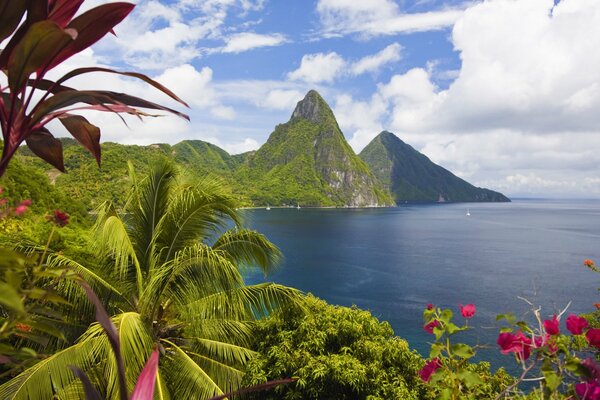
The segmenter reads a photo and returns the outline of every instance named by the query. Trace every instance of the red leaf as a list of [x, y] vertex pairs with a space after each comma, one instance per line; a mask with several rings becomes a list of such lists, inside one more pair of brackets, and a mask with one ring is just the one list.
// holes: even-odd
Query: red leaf
[[54, 21], [63, 29], [71, 20], [82, 4], [86, 0], [58, 0], [51, 4], [51, 9], [47, 19]]
[[0, 42], [12, 34], [17, 27], [26, 11], [26, 0], [0, 0]]
[[107, 34], [115, 26], [123, 20], [134, 8], [134, 4], [118, 2], [106, 4], [94, 8], [77, 17], [68, 24], [67, 28], [76, 30], [78, 34], [76, 39], [64, 49], [60, 53], [48, 67], [48, 70], [59, 64], [63, 61], [87, 48], [95, 43]]
[[153, 400], [154, 392], [158, 369], [159, 353], [157, 348], [152, 353], [139, 376], [130, 400]]
[[189, 105], [176, 95], [170, 90], [161, 84], [142, 74], [133, 72], [121, 72], [105, 68], [97, 67], [89, 67], [85, 68], [81, 68], [71, 71], [62, 77], [56, 83], [61, 84], [67, 80], [79, 75], [87, 73], [96, 72], [101, 72], [112, 73], [136, 78], [142, 80], [166, 94], [173, 99], [184, 105], [189, 108]]
[[68, 43], [72, 41], [72, 37], [55, 23], [51, 21], [42, 21], [32, 25], [23, 38], [15, 48], [10, 56], [8, 64], [8, 79], [10, 88], [12, 93], [18, 92], [26, 82], [28, 78], [32, 73], [50, 62], [57, 55], [57, 49], [61, 49]]
[[119, 336], [116, 328], [98, 297], [85, 281], [79, 281], [78, 283], [84, 290], [89, 300], [94, 304], [96, 312], [95, 317], [104, 330], [108, 338], [114, 353], [117, 363], [118, 374], [120, 390], [119, 391], [121, 400], [127, 400], [126, 385], [125, 370], [121, 353], [121, 348]]
[[60, 121], [76, 140], [93, 154], [99, 166], [101, 162], [100, 133], [100, 129], [87, 121], [83, 116], [65, 114], [59, 118]]
[[47, 129], [42, 129], [30, 133], [26, 140], [26, 144], [33, 153], [62, 172], [64, 172], [63, 154], [62, 143], [51, 135], [51, 134]]
[[110, 91], [96, 91], [96, 93], [112, 98], [113, 104], [123, 104], [134, 107], [139, 107], [159, 110], [166, 111], [189, 121], [189, 117], [187, 115], [173, 109], [166, 107], [160, 105], [146, 100], [141, 98], [122, 93], [118, 93]]
[[71, 91], [62, 91], [58, 93], [36, 106], [31, 117], [30, 125], [34, 125], [41, 121], [46, 115], [52, 112], [71, 105], [79, 103], [83, 103], [95, 105], [100, 105], [106, 103], [113, 103], [113, 100], [109, 96], [92, 91], [81, 91], [73, 90]]
[[27, 0], [27, 21], [28, 25], [41, 21], [46, 20], [48, 15], [48, 0]]

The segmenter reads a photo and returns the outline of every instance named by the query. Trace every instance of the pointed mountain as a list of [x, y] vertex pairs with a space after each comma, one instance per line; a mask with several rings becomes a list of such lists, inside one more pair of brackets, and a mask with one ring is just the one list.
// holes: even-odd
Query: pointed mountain
[[289, 121], [276, 127], [265, 144], [254, 154], [249, 156], [246, 165], [238, 170], [238, 180], [253, 183], [249, 195], [256, 204], [279, 204], [317, 206], [350, 206], [389, 205], [392, 201], [390, 196], [377, 181], [367, 166], [354, 152], [345, 139], [329, 106], [316, 91], [312, 90], [297, 105]]
[[456, 176], [449, 171], [438, 165], [390, 132], [383, 131], [367, 145], [359, 155], [368, 164], [375, 175], [392, 194], [396, 202], [415, 201], [434, 202], [438, 201], [459, 202], [506, 202], [511, 201], [501, 193], [490, 190], [476, 187]]

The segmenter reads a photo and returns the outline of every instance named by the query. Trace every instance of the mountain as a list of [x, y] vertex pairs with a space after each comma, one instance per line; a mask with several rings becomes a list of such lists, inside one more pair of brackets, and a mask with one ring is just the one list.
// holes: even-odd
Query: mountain
[[397, 203], [405, 201], [420, 201], [433, 202], [437, 201], [460, 202], [506, 202], [511, 201], [501, 193], [490, 190], [476, 187], [456, 176], [449, 171], [438, 165], [390, 132], [383, 131], [367, 145], [359, 155], [368, 164], [375, 175], [392, 194]]
[[248, 195], [255, 204], [279, 204], [317, 206], [370, 206], [391, 204], [391, 198], [376, 179], [367, 166], [354, 152], [345, 139], [329, 106], [316, 91], [312, 90], [297, 105], [288, 122], [277, 126], [263, 146], [253, 154], [249, 156], [236, 175], [238, 181], [252, 182]]

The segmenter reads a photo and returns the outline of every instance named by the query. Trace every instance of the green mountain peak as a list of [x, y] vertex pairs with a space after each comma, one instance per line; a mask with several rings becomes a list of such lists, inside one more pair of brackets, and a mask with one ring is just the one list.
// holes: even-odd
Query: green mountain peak
[[295, 109], [292, 114], [290, 120], [301, 118], [305, 119], [314, 123], [322, 123], [328, 120], [336, 120], [333, 112], [327, 103], [316, 90], [310, 90], [301, 101], [298, 102]]
[[456, 176], [444, 168], [434, 163], [427, 157], [404, 142], [391, 132], [383, 131], [370, 142], [359, 155], [369, 166], [375, 175], [392, 194], [397, 203], [408, 201], [415, 201], [434, 202], [438, 201], [461, 202], [486, 202], [511, 201], [502, 194], [488, 189], [476, 187]]

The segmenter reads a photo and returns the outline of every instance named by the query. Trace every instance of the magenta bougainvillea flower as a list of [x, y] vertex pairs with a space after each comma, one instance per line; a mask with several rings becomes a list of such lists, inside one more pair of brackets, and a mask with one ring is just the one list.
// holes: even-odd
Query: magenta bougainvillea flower
[[591, 382], [586, 382], [580, 383], [575, 385], [575, 391], [580, 400], [600, 400], [600, 388], [597, 381], [593, 381]]
[[430, 310], [432, 310], [434, 307], [432, 303], [428, 303], [427, 305], [427, 309]]
[[419, 371], [419, 374], [423, 381], [428, 382], [433, 374], [442, 366], [441, 361], [436, 357], [426, 363], [424, 367]]
[[515, 353], [518, 359], [526, 360], [529, 358], [531, 350], [532, 342], [531, 338], [530, 338], [519, 331], [515, 334], [508, 332], [504, 332], [500, 333], [497, 342], [501, 349], [502, 354]]
[[468, 304], [464, 306], [461, 304], [459, 305], [461, 313], [464, 318], [471, 318], [475, 315], [476, 308], [474, 304]]
[[600, 329], [589, 329], [586, 333], [586, 338], [589, 344], [594, 347], [599, 348], [600, 348]]
[[559, 326], [559, 322], [556, 315], [554, 315], [552, 319], [553, 320], [544, 320], [543, 322], [544, 328], [547, 334], [552, 335], [558, 335], [560, 331]]
[[593, 260], [589, 259], [585, 259], [583, 262], [583, 263], [586, 267], [591, 268], [595, 266], [593, 265], [595, 265]]
[[578, 316], [574, 314], [570, 314], [566, 320], [566, 328], [574, 335], [579, 335], [583, 334], [584, 330], [588, 328], [588, 323], [586, 319]]
[[428, 333], [431, 334], [433, 334], [434, 328], [440, 326], [440, 322], [438, 320], [434, 320], [424, 325], [423, 329]]

